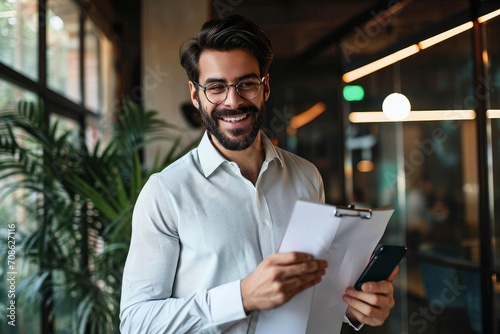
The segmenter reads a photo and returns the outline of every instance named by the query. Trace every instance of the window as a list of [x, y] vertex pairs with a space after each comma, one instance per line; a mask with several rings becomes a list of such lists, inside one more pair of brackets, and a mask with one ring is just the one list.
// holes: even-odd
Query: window
[[[26, 203], [36, 199], [28, 196], [24, 191], [18, 190], [12, 192], [11, 186], [18, 183], [19, 179], [13, 175], [9, 177], [0, 179], [0, 230], [5, 231], [9, 230], [13, 232], [12, 236], [18, 240], [22, 233], [20, 229], [24, 231], [33, 231], [38, 227], [28, 222], [28, 212], [15, 203], [20, 201]], [[22, 99], [35, 102], [38, 100], [36, 95], [17, 86], [13, 85], [6, 81], [0, 79], [0, 113], [15, 110], [17, 102]], [[19, 298], [17, 303], [16, 322], [18, 330], [22, 332], [37, 332], [39, 327], [39, 308], [35, 307], [32, 302], [27, 302], [25, 298]], [[26, 278], [36, 270], [36, 266], [20, 259], [14, 259], [16, 271], [16, 276], [17, 288], [22, 280]], [[7, 301], [8, 293], [6, 282], [8, 278], [7, 261], [5, 261], [5, 266], [0, 267], [0, 290], [5, 296], [4, 300]], [[7, 324], [8, 318], [4, 317], [0, 321], [0, 326], [7, 329]], [[6, 233], [0, 237], [2, 244], [8, 235]], [[36, 151], [36, 146], [32, 148]], [[4, 303], [3, 306], [8, 307]], [[6, 196], [8, 192], [10, 195]]]
[[80, 49], [79, 38], [79, 11], [75, 4], [70, 0], [48, 0], [47, 35], [47, 73], [48, 83], [50, 87], [77, 103], [82, 101], [80, 86], [80, 75], [79, 71], [80, 67], [80, 58], [79, 53]]
[[102, 110], [102, 98], [101, 94], [102, 90], [102, 79], [100, 75], [101, 70], [100, 66], [101, 64], [100, 60], [101, 54], [101, 43], [102, 35], [92, 22], [86, 19], [85, 26], [85, 93], [86, 95], [85, 106], [91, 110], [95, 111]]
[[38, 20], [37, 5], [38, 1], [34, 0], [0, 0], [0, 61], [31, 78], [36, 79], [38, 75]]
[[[111, 111], [116, 105], [114, 84], [113, 45], [97, 26], [84, 13], [79, 2], [70, 0], [47, 0], [46, 5], [39, 8], [46, 13], [38, 13], [39, 0], [0, 0], [0, 113], [16, 110], [19, 100], [41, 102], [50, 123], [58, 122], [60, 131], [67, 130], [72, 132], [70, 139], [78, 143], [83, 132], [91, 149], [109, 126], [111, 117]], [[40, 203], [44, 204], [46, 198], [41, 193], [17, 191], [8, 197], [4, 196], [9, 183], [19, 183], [19, 180], [12, 177], [0, 179], [0, 228], [3, 232], [8, 224], [16, 224], [16, 239], [29, 234], [40, 228], [38, 219], [40, 212], [35, 213], [19, 209], [18, 203], [26, 203], [28, 208], [40, 208]], [[16, 298], [22, 298], [16, 305], [16, 327], [20, 332], [33, 333], [41, 332], [42, 324], [41, 318], [42, 308], [50, 303], [42, 303], [41, 294], [28, 292], [23, 297], [20, 293]], [[49, 298], [53, 301], [53, 311], [58, 314], [55, 318], [53, 326], [56, 332], [66, 332], [71, 326], [73, 305], [66, 305], [64, 296], [55, 294]], [[43, 267], [40, 263], [34, 265], [18, 258], [16, 262], [16, 287], [20, 288], [20, 283], [31, 274]], [[4, 266], [0, 270], [0, 290], [7, 297], [7, 273]], [[31, 151], [43, 161], [42, 151], [36, 146], [30, 147], [32, 143], [25, 141]], [[54, 270], [50, 279], [55, 283], [61, 283], [61, 274]], [[0, 319], [0, 327], [7, 328], [7, 317]], [[46, 35], [40, 33], [39, 24], [46, 28]], [[39, 17], [45, 17], [47, 22], [39, 23]], [[7, 299], [0, 304], [5, 307]], [[29, 205], [30, 201], [39, 205]], [[5, 234], [1, 239], [5, 241]]]

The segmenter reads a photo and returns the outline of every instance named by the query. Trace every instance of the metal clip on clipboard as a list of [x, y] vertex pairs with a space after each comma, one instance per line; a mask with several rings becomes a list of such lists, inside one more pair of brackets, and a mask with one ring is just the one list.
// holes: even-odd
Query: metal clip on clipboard
[[349, 205], [345, 206], [336, 206], [335, 210], [334, 211], [335, 216], [340, 217], [347, 216], [356, 217], [360, 217], [364, 219], [371, 219], [372, 215], [372, 211], [371, 209], [361, 208], [357, 208], [356, 209], [354, 205]]

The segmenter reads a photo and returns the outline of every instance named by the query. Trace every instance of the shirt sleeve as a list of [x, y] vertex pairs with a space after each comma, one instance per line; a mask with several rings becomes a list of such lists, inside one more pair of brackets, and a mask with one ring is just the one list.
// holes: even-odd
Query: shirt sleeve
[[357, 331], [358, 331], [362, 328], [364, 324], [360, 323], [352, 323], [346, 315], [344, 315], [344, 323], [346, 323], [348, 324]]
[[240, 281], [235, 281], [203, 291], [198, 291], [184, 298], [172, 298], [172, 294], [180, 250], [180, 245], [175, 228], [165, 223], [165, 200], [159, 200], [162, 195], [159, 182], [150, 180], [146, 184], [141, 193], [134, 209], [131, 243], [124, 270], [120, 308], [120, 329], [122, 333], [190, 333], [203, 331], [207, 333], [220, 332], [240, 320], [246, 317], [241, 298]]

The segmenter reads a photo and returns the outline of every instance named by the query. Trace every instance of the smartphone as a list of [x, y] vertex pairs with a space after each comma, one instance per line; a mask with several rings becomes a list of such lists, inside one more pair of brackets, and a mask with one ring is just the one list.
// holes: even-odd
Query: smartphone
[[375, 251], [366, 267], [354, 285], [355, 289], [361, 291], [361, 287], [363, 283], [372, 281], [376, 282], [386, 280], [405, 255], [407, 250], [407, 246], [387, 245], [382, 245]]

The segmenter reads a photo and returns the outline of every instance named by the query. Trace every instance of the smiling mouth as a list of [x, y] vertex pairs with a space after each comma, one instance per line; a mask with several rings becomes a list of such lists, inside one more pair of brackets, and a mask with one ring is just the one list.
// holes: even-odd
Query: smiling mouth
[[221, 119], [227, 122], [235, 123], [240, 121], [246, 118], [250, 115], [248, 112], [247, 114], [231, 117], [221, 117]]

